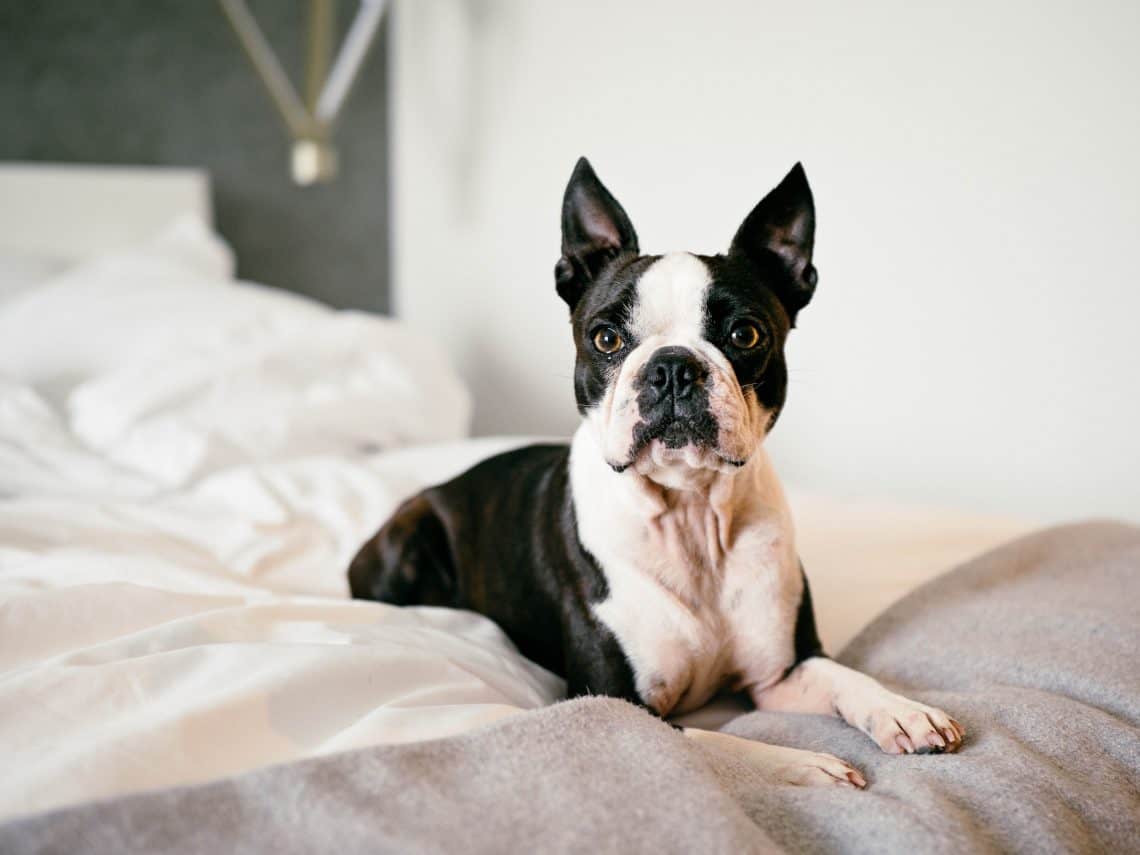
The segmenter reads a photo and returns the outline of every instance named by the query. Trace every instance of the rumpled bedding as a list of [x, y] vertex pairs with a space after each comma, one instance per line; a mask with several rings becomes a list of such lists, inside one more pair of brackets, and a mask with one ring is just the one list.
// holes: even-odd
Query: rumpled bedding
[[[476, 614], [439, 609], [400, 609], [348, 600], [343, 570], [354, 551], [402, 498], [526, 438], [463, 440], [471, 408], [467, 394], [436, 344], [388, 320], [325, 308], [304, 299], [233, 280], [230, 253], [203, 225], [178, 222], [146, 244], [86, 262], [0, 298], [0, 770], [0, 820], [154, 789], [202, 783], [268, 766], [372, 746], [440, 740], [541, 710], [562, 698], [563, 681], [522, 658], [495, 625]], [[799, 547], [810, 574], [824, 641], [836, 649], [881, 608], [946, 566], [1025, 529], [1022, 523], [806, 496], [792, 491]], [[691, 716], [691, 722], [717, 727], [742, 711], [728, 700]]]
[[[74, 485], [45, 477], [42, 491], [25, 487], [0, 502], [0, 769], [0, 818], [147, 789], [206, 781], [263, 766], [370, 745], [437, 739], [554, 703], [562, 697], [563, 681], [522, 657], [493, 623], [476, 614], [443, 609], [397, 607], [348, 600], [344, 568], [359, 545], [406, 495], [527, 439], [501, 438], [430, 444], [373, 454], [329, 453], [227, 467], [173, 490], [130, 475], [145, 490], [134, 496], [125, 489], [119, 466], [87, 451], [51, 461], [61, 474], [81, 472]], [[841, 642], [869, 616], [953, 557], [1003, 539], [1009, 526], [943, 514], [854, 512], [828, 500], [793, 496], [825, 641]], [[687, 717], [691, 723], [717, 727], [741, 708], [727, 701]], [[851, 592], [853, 568], [860, 568], [859, 590]], [[50, 423], [67, 439], [66, 426], [53, 417]]]
[[968, 728], [968, 741], [957, 755], [886, 756], [861, 734], [830, 717], [755, 712], [736, 718], [724, 729], [737, 735], [838, 754], [860, 767], [870, 783], [866, 791], [772, 785], [730, 754], [703, 748], [630, 704], [600, 697], [566, 702], [450, 738], [407, 745], [375, 747], [279, 766], [203, 786], [171, 789], [18, 820], [0, 827], [0, 850], [7, 852], [519, 852], [1136, 852], [1140, 837], [1140, 528], [1098, 522], [1057, 528], [1013, 542], [936, 579], [887, 610], [849, 645], [839, 658], [950, 712]]
[[231, 262], [224, 245], [196, 219], [178, 221], [143, 246], [93, 258], [0, 305], [0, 470], [3, 490], [143, 496], [180, 487], [236, 464], [272, 462], [319, 454], [343, 455], [460, 438], [467, 433], [470, 398], [439, 344], [391, 320], [358, 312], [334, 311], [310, 299], [230, 278]]
[[226, 248], [198, 222], [184, 220], [143, 246], [93, 259], [0, 302], [0, 769], [0, 817], [152, 787], [205, 780], [271, 763], [375, 743], [440, 737], [550, 702], [561, 692], [561, 681], [519, 656], [494, 625], [477, 615], [441, 610], [400, 610], [347, 601], [344, 570], [353, 551], [405, 494], [510, 443], [466, 442], [469, 396], [437, 346], [387, 319], [328, 309], [308, 300], [235, 281]]

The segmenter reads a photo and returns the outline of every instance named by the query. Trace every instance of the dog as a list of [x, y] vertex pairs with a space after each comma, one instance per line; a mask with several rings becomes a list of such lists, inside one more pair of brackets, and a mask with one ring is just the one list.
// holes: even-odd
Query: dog
[[[763, 444], [784, 406], [788, 378], [784, 342], [816, 289], [814, 199], [800, 163], [755, 206], [738, 229], [726, 255], [642, 255], [631, 219], [583, 157], [572, 172], [562, 205], [562, 252], [555, 268], [556, 292], [569, 306], [575, 349], [574, 390], [582, 421], [569, 444], [536, 445], [491, 457], [453, 480], [410, 497], [355, 556], [348, 573], [352, 596], [402, 605], [434, 605], [476, 610], [497, 622], [524, 655], [566, 679], [569, 697], [592, 694], [626, 699], [664, 717], [697, 709], [720, 691], [746, 692], [758, 709], [838, 716], [890, 753], [942, 753], [960, 748], [966, 732], [945, 712], [895, 694], [871, 678], [826, 658], [817, 634], [808, 584], [796, 551], [790, 510]], [[865, 787], [863, 775], [839, 758], [685, 727], [686, 736], [743, 758], [774, 781], [802, 785]]]

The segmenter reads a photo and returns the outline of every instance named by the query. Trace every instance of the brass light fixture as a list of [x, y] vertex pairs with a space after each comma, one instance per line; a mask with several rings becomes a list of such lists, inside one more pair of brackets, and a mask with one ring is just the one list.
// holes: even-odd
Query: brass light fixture
[[297, 184], [308, 185], [330, 181], [337, 176], [337, 155], [333, 140], [334, 125], [377, 34], [386, 6], [386, 0], [362, 0], [342, 45], [333, 60], [336, 0], [309, 0], [304, 99], [298, 94], [244, 0], [219, 0], [223, 10], [292, 136], [292, 177]]

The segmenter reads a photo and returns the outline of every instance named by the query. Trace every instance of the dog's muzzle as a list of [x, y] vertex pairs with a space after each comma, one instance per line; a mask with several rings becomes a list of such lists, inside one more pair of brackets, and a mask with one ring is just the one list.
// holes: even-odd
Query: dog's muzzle
[[660, 440], [667, 448], [680, 448], [690, 445], [708, 448], [716, 447], [718, 437], [718, 424], [711, 412], [707, 385], [709, 369], [696, 353], [684, 347], [666, 346], [657, 350], [642, 368], [637, 379], [637, 400], [640, 418], [633, 431], [634, 456], [653, 440]]

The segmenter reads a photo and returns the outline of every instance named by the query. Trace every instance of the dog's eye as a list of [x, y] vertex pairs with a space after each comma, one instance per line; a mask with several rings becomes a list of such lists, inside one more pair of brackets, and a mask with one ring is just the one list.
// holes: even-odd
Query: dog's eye
[[593, 344], [598, 351], [604, 354], [613, 354], [620, 350], [624, 344], [623, 340], [619, 332], [614, 328], [609, 326], [605, 326], [598, 329], [595, 333], [593, 339]]
[[743, 350], [749, 350], [754, 348], [760, 343], [761, 337], [760, 333], [756, 326], [747, 323], [740, 324], [733, 328], [730, 334], [731, 343], [736, 347]]

